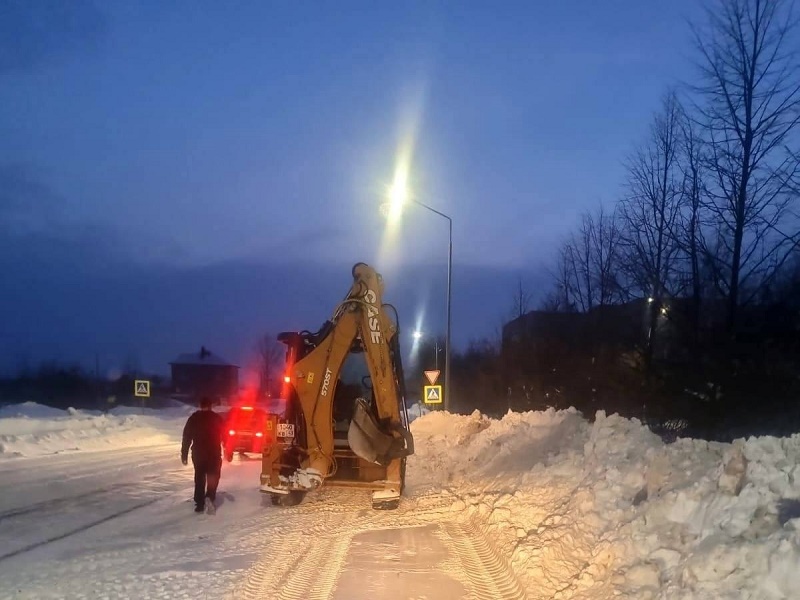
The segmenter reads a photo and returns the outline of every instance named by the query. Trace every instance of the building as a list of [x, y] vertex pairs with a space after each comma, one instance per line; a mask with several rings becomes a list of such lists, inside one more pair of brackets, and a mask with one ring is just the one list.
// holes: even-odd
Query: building
[[647, 334], [649, 303], [644, 299], [638, 299], [627, 303], [598, 306], [587, 312], [555, 312], [534, 310], [504, 324], [502, 332], [503, 350], [509, 351], [522, 345], [557, 342], [563, 343], [570, 347], [586, 347], [596, 341], [623, 347], [634, 347], [645, 342]]
[[230, 363], [202, 346], [199, 352], [182, 354], [170, 363], [172, 379], [172, 397], [181, 400], [194, 403], [204, 396], [209, 396], [217, 402], [224, 402], [236, 395], [239, 388], [239, 366]]

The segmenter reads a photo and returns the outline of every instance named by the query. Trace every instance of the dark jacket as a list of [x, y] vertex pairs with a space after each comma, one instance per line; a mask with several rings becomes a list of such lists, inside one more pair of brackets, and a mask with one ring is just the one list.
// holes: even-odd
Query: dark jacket
[[200, 410], [193, 413], [186, 422], [183, 432], [181, 455], [182, 460], [187, 460], [190, 446], [191, 446], [193, 462], [221, 460], [221, 446], [223, 438], [224, 421], [221, 416], [210, 410]]

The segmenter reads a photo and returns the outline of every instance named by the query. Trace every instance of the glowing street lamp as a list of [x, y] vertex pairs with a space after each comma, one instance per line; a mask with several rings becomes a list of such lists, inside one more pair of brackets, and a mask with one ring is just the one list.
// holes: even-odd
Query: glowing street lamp
[[450, 377], [451, 371], [450, 367], [451, 345], [451, 300], [452, 278], [452, 219], [447, 215], [413, 198], [409, 192], [407, 182], [407, 171], [398, 168], [392, 186], [389, 191], [389, 201], [380, 208], [389, 219], [397, 219], [402, 213], [404, 206], [410, 202], [428, 210], [448, 220], [448, 233], [449, 237], [448, 248], [447, 281], [447, 295], [445, 367], [443, 410], [447, 410], [450, 393]]

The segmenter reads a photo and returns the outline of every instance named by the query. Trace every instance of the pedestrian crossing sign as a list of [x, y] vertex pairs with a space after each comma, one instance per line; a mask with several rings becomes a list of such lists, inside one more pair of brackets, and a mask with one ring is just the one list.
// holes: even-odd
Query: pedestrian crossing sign
[[443, 400], [442, 397], [442, 385], [428, 385], [424, 387], [424, 404], [441, 404]]
[[135, 380], [135, 397], [150, 397], [150, 380]]

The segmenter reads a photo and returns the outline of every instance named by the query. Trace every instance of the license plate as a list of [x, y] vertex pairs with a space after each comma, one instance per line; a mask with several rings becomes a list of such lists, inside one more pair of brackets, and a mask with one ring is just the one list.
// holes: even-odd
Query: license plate
[[292, 438], [295, 436], [294, 429], [294, 424], [277, 424], [277, 437]]

